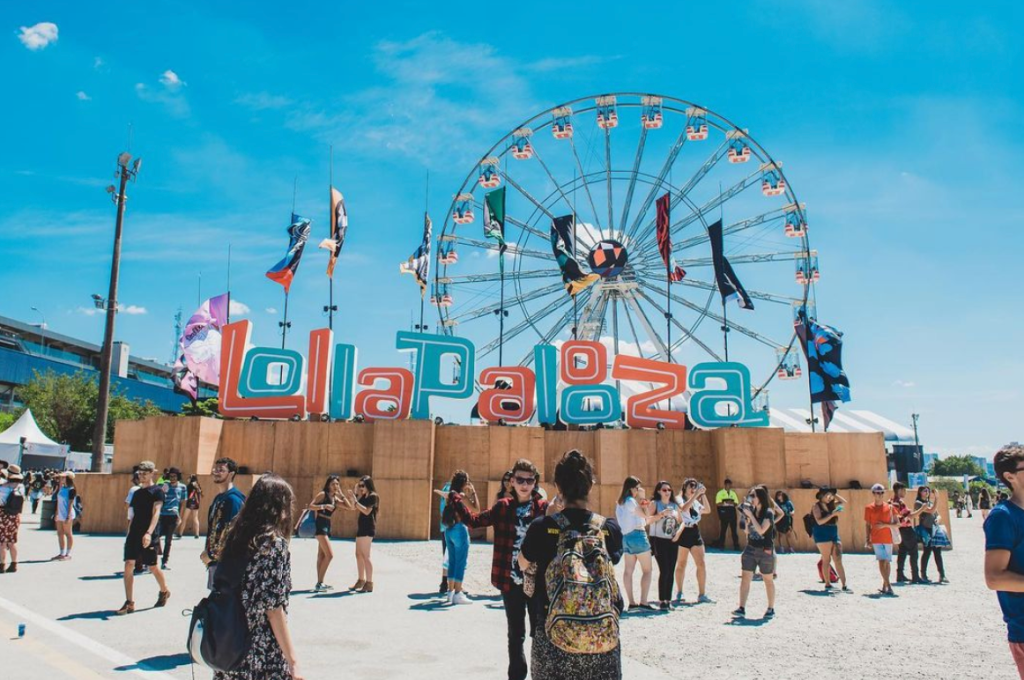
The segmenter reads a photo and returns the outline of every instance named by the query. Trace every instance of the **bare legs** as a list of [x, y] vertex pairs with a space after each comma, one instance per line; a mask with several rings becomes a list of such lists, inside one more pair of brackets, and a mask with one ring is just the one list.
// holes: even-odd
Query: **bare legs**
[[[125, 594], [127, 602], [133, 602], [134, 574], [136, 560], [127, 560], [125, 563], [123, 577]], [[167, 586], [164, 572], [155, 564], [150, 567], [150, 571], [156, 580], [159, 587], [160, 592], [163, 593], [167, 591]]]
[[186, 530], [188, 530], [189, 521], [192, 520], [193, 531], [194, 537], [199, 538], [199, 515], [198, 511], [190, 508], [185, 508], [181, 521], [178, 527], [178, 536], [181, 537]]
[[356, 537], [356, 555], [358, 575], [358, 580], [373, 582], [373, 567], [371, 559], [371, 550], [373, 537]]
[[648, 598], [652, 577], [652, 563], [651, 552], [647, 551], [638, 555], [625, 554], [624, 579], [624, 586], [629, 606], [636, 605], [633, 588], [633, 575], [638, 561], [641, 568], [641, 605], [648, 605]]
[[[741, 572], [740, 600], [739, 605], [741, 609], [745, 607], [748, 598], [750, 587], [754, 572], [745, 570]], [[774, 609], [775, 595], [775, 586], [773, 574], [764, 574], [763, 582], [765, 586], [766, 594], [768, 605], [768, 609]]]
[[821, 556], [822, 572], [825, 582], [826, 588], [831, 588], [831, 583], [829, 573], [830, 564], [834, 564], [842, 586], [846, 588], [847, 582], [845, 571], [842, 560], [842, 548], [841, 544], [828, 542], [815, 544]]
[[[334, 557], [329, 537], [324, 535], [317, 535], [316, 538], [318, 542], [317, 565], [316, 564], [317, 574], [317, 583], [321, 584], [325, 582], [325, 578], [328, 568]], [[358, 561], [358, 543], [357, 545], [357, 563]]]
[[73, 545], [73, 520], [60, 521], [55, 519], [55, 524], [59, 545], [61, 555], [70, 555]]

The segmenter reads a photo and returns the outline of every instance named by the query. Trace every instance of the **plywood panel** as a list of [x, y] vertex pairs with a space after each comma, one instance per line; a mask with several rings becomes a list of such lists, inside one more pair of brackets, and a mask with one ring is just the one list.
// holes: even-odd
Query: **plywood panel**
[[223, 422], [218, 457], [230, 458], [253, 473], [260, 473], [272, 469], [274, 462], [275, 428], [277, 423], [270, 421], [229, 421]]
[[[634, 429], [626, 431], [628, 446], [628, 474], [638, 477], [651, 492], [658, 480], [657, 471], [658, 464], [657, 451], [657, 442], [660, 432]], [[611, 482], [610, 478], [605, 480]]]
[[347, 476], [359, 476], [372, 473], [374, 430], [373, 424], [361, 423], [334, 422], [329, 425], [326, 458], [326, 471]]
[[488, 479], [493, 480], [500, 479], [504, 472], [512, 468], [516, 460], [523, 458], [529, 460], [541, 471], [544, 467], [544, 431], [538, 428], [504, 427], [490, 426], [486, 428], [489, 434], [489, 456]]
[[380, 507], [377, 524], [377, 537], [382, 539], [427, 540], [430, 536], [431, 526], [437, 517], [424, 511], [430, 506], [431, 486], [430, 481], [408, 479], [374, 479], [380, 498]]
[[674, 487], [678, 487], [681, 481], [687, 476], [686, 469], [685, 436], [687, 432], [676, 430], [656, 431], [656, 453], [655, 478], [660, 479], [667, 479]]
[[555, 466], [561, 459], [565, 452], [576, 448], [589, 458], [595, 467], [595, 473], [600, 480], [601, 473], [597, 459], [595, 440], [596, 431], [561, 430], [563, 431], [548, 430], [544, 432], [544, 465], [542, 469], [542, 479], [553, 480]]
[[829, 452], [829, 463], [832, 479], [832, 485], [847, 488], [852, 480], [858, 480], [865, 488], [876, 482], [884, 483], [887, 478], [887, 469], [883, 437], [881, 433], [827, 433]]
[[449, 480], [456, 469], [464, 469], [473, 481], [486, 481], [489, 477], [491, 436], [489, 427], [455, 426], [446, 425], [435, 429], [435, 451], [432, 477], [436, 480]]
[[822, 486], [831, 483], [832, 478], [829, 463], [829, 449], [827, 435], [823, 433], [786, 433], [784, 440], [786, 485], [793, 488], [799, 488], [802, 482], [808, 481], [815, 486]]
[[374, 423], [373, 474], [375, 478], [394, 480], [420, 480], [424, 482], [432, 477], [433, 467], [435, 426], [433, 421], [408, 421], [379, 421]]
[[150, 428], [146, 420], [136, 421], [123, 421], [117, 421], [115, 426], [112, 468], [112, 473], [131, 473], [133, 465], [137, 464], [146, 451], [146, 439]]
[[[318, 473], [327, 469], [327, 455], [331, 423], [282, 421], [275, 424], [274, 433], [274, 446], [272, 470], [285, 478]], [[257, 468], [254, 472], [264, 472]]]
[[629, 453], [630, 437], [635, 431], [602, 429], [594, 432], [595, 454], [590, 458], [595, 463], [597, 478], [601, 484], [621, 484], [625, 478], [633, 474], [630, 464]]
[[219, 419], [203, 417], [198, 419], [199, 425], [198, 439], [195, 460], [184, 461], [183, 470], [187, 469], [193, 472], [205, 472], [211, 470], [213, 463], [217, 458], [224, 421]]
[[718, 479], [731, 478], [735, 487], [745, 489], [758, 482], [755, 472], [754, 465], [755, 451], [753, 438], [744, 436], [745, 432], [739, 428], [733, 429], [718, 429], [711, 432], [712, 447]]

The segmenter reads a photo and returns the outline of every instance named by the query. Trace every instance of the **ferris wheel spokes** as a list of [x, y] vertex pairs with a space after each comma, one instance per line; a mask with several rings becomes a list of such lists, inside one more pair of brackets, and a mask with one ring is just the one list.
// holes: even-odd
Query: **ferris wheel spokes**
[[628, 216], [632, 201], [637, 179], [639, 173], [646, 142], [648, 128], [644, 125], [641, 130], [628, 187], [625, 198], [619, 225], [618, 236], [621, 239], [625, 233]]
[[[800, 301], [798, 298], [779, 295], [751, 289], [745, 289], [749, 297], [788, 306]], [[716, 283], [712, 282], [697, 280], [690, 277], [685, 277], [680, 283], [683, 285], [710, 291], [718, 291]]]
[[[712, 349], [693, 333], [693, 329], [688, 329], [684, 326], [673, 316], [669, 319], [670, 323], [683, 333], [683, 337], [678, 340], [673, 346], [673, 349], [681, 347], [684, 342], [691, 340], [705, 351], [706, 353], [717, 361], [722, 361], [720, 355]], [[643, 290], [638, 290], [636, 294], [664, 316], [668, 311]], [[703, 311], [699, 306], [695, 305], [692, 308]], [[645, 285], [645, 287], [657, 290], [652, 287]], [[661, 356], [666, 356], [663, 352]]]
[[[506, 309], [511, 306], [519, 305], [545, 296], [550, 294], [564, 291], [564, 286], [560, 281], [556, 283], [536, 289], [527, 293], [506, 298], [504, 305]], [[499, 311], [503, 305], [499, 302], [476, 309], [471, 310], [449, 317], [448, 321], [456, 324], [468, 322], [484, 316], [489, 316]]]
[[[674, 164], [677, 157], [687, 140], [685, 126], [670, 151], [668, 156], [664, 162], [656, 181], [652, 184], [641, 208], [634, 218], [628, 231], [620, 235], [620, 240], [627, 241], [633, 238], [641, 222], [646, 215], [654, 201], [659, 188], [664, 182]], [[692, 120], [688, 117], [687, 124]]]
[[[541, 336], [538, 344], [550, 344], [558, 334], [573, 318], [575, 310], [572, 306], [549, 328], [549, 330]], [[534, 357], [534, 351], [532, 346], [520, 362], [520, 366], [528, 367], [533, 363]], [[585, 291], [579, 295], [588, 295], [589, 291]], [[566, 300], [571, 300], [571, 298], [566, 298]]]
[[[774, 209], [753, 217], [735, 222], [723, 228], [723, 236], [734, 234], [766, 223], [776, 219], [785, 218], [787, 207]], [[709, 234], [705, 233], [672, 243], [673, 252], [681, 251], [710, 241]]]

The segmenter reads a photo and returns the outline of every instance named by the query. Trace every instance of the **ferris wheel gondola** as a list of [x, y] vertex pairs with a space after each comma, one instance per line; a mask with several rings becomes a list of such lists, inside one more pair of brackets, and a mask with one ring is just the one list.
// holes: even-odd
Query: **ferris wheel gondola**
[[[703, 106], [659, 94], [617, 93], [574, 100], [531, 117], [493, 144], [460, 187], [441, 232], [434, 282], [442, 332], [473, 338], [481, 365], [495, 364], [502, 354], [527, 367], [534, 361], [533, 345], [576, 339], [602, 341], [611, 351], [688, 364], [738, 359], [753, 369], [757, 394], [774, 378], [792, 379], [795, 335], [792, 321], [801, 309], [813, 317], [812, 288], [819, 275], [816, 252], [809, 247], [805, 205], [799, 203], [781, 167], [748, 132]], [[723, 306], [716, 282], [708, 226], [721, 218], [725, 255], [743, 282], [755, 311]], [[569, 220], [563, 243], [585, 277], [578, 285], [567, 285], [552, 250], [551, 229], [557, 218]], [[495, 238], [495, 227], [465, 217], [486, 212], [484, 195], [500, 186], [507, 193], [502, 239]], [[666, 195], [671, 245], [667, 264], [658, 246], [655, 200]], [[799, 288], [793, 292], [794, 266]], [[624, 115], [635, 108], [637, 119]], [[539, 135], [548, 126], [552, 136]]]

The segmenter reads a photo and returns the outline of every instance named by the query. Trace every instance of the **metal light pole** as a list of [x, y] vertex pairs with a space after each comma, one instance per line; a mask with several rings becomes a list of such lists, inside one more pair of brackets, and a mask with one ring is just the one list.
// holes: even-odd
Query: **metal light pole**
[[110, 377], [116, 313], [118, 305], [117, 298], [123, 222], [126, 198], [125, 191], [127, 182], [137, 176], [142, 160], [137, 158], [130, 169], [131, 156], [128, 152], [119, 154], [117, 161], [118, 166], [119, 188], [115, 197], [113, 185], [107, 188], [117, 206], [114, 243], [109, 290], [106, 302], [106, 319], [100, 369], [100, 380], [96, 419], [93, 436], [91, 472], [101, 472], [104, 464], [104, 453], [109, 406]]
[[43, 353], [45, 356], [46, 352], [46, 342], [45, 333], [47, 326], [45, 316], [38, 308], [33, 306], [30, 309], [41, 315], [40, 316], [42, 320], [39, 326], [40, 330], [40, 334]]

